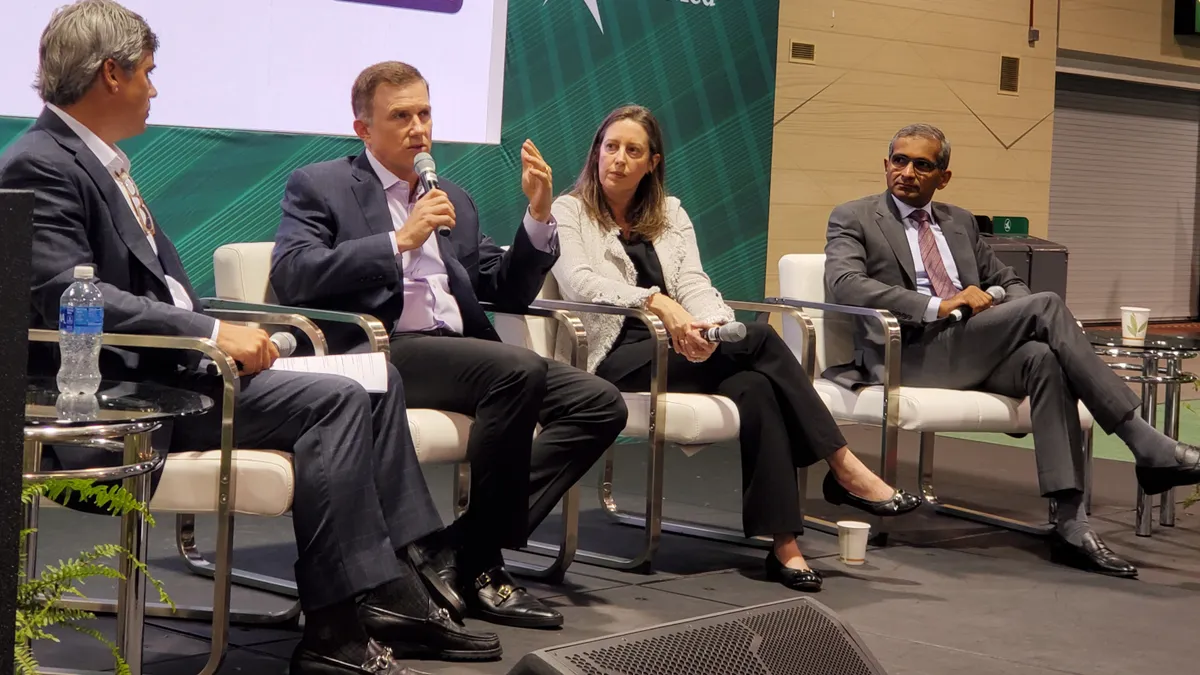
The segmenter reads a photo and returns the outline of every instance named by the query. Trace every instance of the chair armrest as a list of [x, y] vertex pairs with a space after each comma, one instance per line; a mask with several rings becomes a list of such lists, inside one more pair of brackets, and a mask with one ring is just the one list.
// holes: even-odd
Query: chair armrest
[[[191, 351], [197, 351], [210, 358], [222, 378], [223, 388], [221, 415], [221, 457], [220, 478], [223, 487], [227, 486], [231, 467], [233, 443], [233, 417], [239, 377], [236, 361], [209, 338], [103, 333], [100, 338], [103, 345], [122, 347], [149, 348]], [[30, 328], [28, 334], [30, 342], [59, 342], [59, 331]]]
[[509, 311], [497, 309], [493, 303], [487, 302], [480, 302], [483, 309], [488, 312], [516, 316], [528, 316], [552, 319], [558, 322], [562, 328], [568, 330], [572, 341], [572, 361], [570, 365], [577, 368], [586, 369], [588, 360], [588, 344], [587, 335], [581, 320], [572, 313], [561, 310], [532, 306], [520, 311]]
[[811, 380], [815, 377], [815, 326], [811, 319], [799, 309], [782, 303], [767, 301], [763, 302], [725, 301], [733, 310], [752, 311], [762, 315], [776, 313], [786, 318], [790, 317], [805, 331], [804, 350], [800, 362]]
[[841, 314], [873, 318], [881, 324], [886, 334], [884, 357], [885, 369], [883, 387], [889, 394], [900, 385], [900, 366], [901, 330], [899, 321], [888, 311], [862, 307], [818, 302], [783, 297], [767, 298], [766, 302], [780, 304], [801, 309], [809, 309]]
[[380, 320], [370, 315], [317, 309], [286, 306], [262, 303], [253, 303], [216, 298], [202, 298], [201, 305], [207, 314], [212, 310], [232, 310], [297, 315], [313, 321], [325, 321], [333, 323], [343, 323], [356, 325], [363, 330], [366, 335], [370, 350], [390, 355], [389, 332]]
[[213, 318], [224, 321], [293, 326], [303, 332], [313, 346], [315, 355], [321, 356], [327, 353], [328, 347], [324, 334], [310, 318], [294, 313], [289, 313], [210, 308], [203, 310], [205, 314]]
[[540, 308], [577, 313], [587, 313], [615, 315], [639, 319], [645, 323], [649, 329], [652, 336], [657, 340], [664, 343], [669, 339], [669, 335], [661, 321], [657, 316], [645, 309], [622, 307], [610, 305], [559, 300], [537, 299], [530, 308]]

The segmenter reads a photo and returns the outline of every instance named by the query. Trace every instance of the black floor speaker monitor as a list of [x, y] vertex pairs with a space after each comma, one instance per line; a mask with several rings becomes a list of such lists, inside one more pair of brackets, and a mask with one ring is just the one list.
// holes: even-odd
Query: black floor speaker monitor
[[867, 649], [858, 635], [829, 608], [808, 598], [798, 598], [704, 616], [541, 650], [526, 655], [508, 675], [887, 675]]

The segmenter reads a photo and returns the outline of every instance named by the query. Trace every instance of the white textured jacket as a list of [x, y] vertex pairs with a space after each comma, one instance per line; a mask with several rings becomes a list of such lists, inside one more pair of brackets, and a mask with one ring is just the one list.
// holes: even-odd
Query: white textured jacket
[[[552, 212], [558, 226], [560, 257], [552, 270], [564, 300], [626, 307], [643, 307], [652, 294], [664, 292], [700, 321], [723, 323], [734, 320], [734, 314], [703, 270], [693, 224], [677, 198], [668, 196], [666, 207], [668, 227], [653, 244], [662, 268], [666, 289], [637, 287], [637, 271], [620, 242], [617, 228], [605, 230], [587, 214], [582, 202], [573, 196], [565, 195], [554, 201]], [[592, 373], [612, 348], [620, 332], [624, 317], [604, 314], [583, 314], [581, 318], [589, 340], [588, 371]], [[561, 340], [557, 347], [558, 358], [565, 358], [570, 347]]]

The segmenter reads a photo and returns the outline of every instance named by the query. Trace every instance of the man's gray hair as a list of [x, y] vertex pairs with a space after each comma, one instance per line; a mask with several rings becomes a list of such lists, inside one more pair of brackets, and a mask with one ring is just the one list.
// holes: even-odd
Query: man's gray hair
[[936, 159], [936, 164], [940, 170], [946, 170], [949, 165], [951, 153], [951, 144], [942, 131], [936, 127], [929, 124], [920, 123], [906, 126], [899, 130], [894, 136], [889, 145], [888, 157], [892, 156], [896, 141], [902, 138], [921, 138], [938, 141], [941, 146]]
[[45, 102], [59, 106], [67, 106], [77, 102], [86, 94], [106, 60], [112, 59], [127, 73], [132, 73], [143, 57], [145, 51], [155, 52], [158, 47], [158, 39], [141, 16], [110, 0], [81, 0], [56, 10], [42, 34], [39, 49], [39, 67], [34, 87]]

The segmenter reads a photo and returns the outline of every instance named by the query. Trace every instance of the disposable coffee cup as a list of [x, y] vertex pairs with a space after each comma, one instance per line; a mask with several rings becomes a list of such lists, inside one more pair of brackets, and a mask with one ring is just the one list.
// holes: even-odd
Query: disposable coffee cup
[[865, 558], [870, 529], [870, 524], [857, 521], [837, 521], [839, 544], [839, 558], [845, 565], [861, 565], [865, 563]]
[[1122, 339], [1127, 340], [1145, 342], [1150, 314], [1150, 308], [1125, 306], [1120, 308], [1122, 313]]

